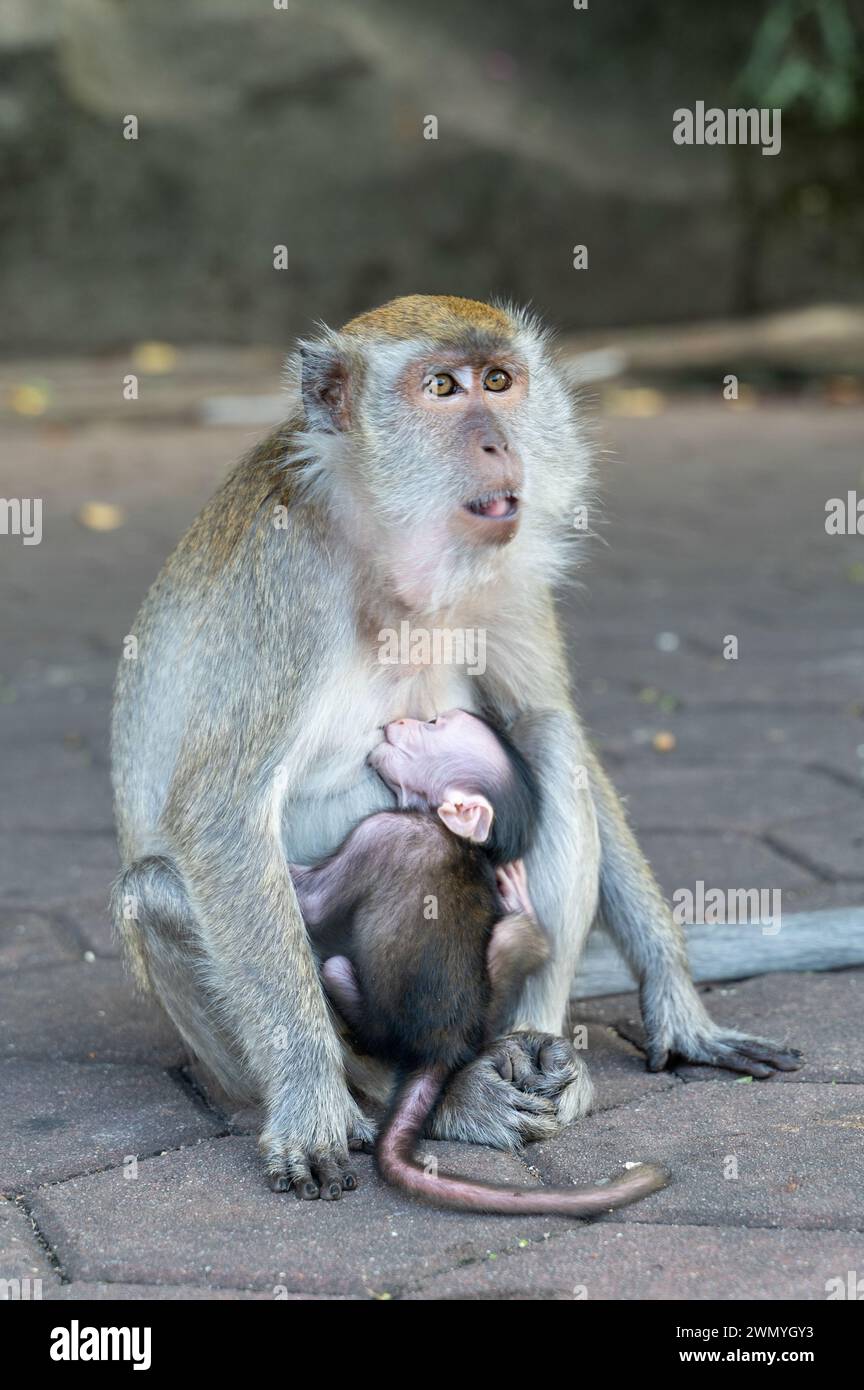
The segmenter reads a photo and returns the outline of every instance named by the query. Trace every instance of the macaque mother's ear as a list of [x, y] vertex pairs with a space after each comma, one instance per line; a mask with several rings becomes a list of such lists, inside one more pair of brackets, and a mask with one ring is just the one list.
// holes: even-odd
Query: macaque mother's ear
[[494, 813], [490, 802], [480, 794], [451, 791], [446, 799], [437, 809], [438, 816], [452, 833], [476, 843], [484, 843], [489, 837], [491, 830]]
[[344, 432], [351, 427], [350, 374], [349, 363], [336, 344], [322, 343], [306, 343], [300, 345], [302, 399], [307, 423], [311, 429], [332, 433]]

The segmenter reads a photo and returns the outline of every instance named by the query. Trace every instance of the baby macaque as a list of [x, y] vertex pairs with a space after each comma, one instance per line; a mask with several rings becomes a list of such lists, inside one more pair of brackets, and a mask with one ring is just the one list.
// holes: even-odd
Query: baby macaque
[[540, 791], [529, 765], [505, 735], [476, 716], [456, 708], [428, 722], [402, 718], [385, 726], [385, 740], [370, 754], [370, 763], [398, 797], [400, 809], [377, 813], [361, 821], [332, 856], [317, 867], [290, 866], [303, 915], [323, 963], [322, 976], [328, 994], [349, 1027], [360, 1051], [395, 1066], [399, 1080], [375, 1147], [380, 1174], [397, 1187], [440, 1205], [488, 1212], [561, 1213], [581, 1217], [629, 1203], [665, 1185], [668, 1175], [655, 1165], [640, 1165], [605, 1184], [563, 1189], [525, 1189], [426, 1173], [413, 1159], [414, 1146], [449, 1077], [497, 1037], [524, 982], [550, 959], [549, 939], [533, 913], [523, 863], [539, 817]]

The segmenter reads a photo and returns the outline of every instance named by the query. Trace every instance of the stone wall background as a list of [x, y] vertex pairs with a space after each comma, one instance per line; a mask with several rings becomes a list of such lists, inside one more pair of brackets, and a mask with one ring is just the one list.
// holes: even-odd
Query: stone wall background
[[[633, 0], [574, 12], [569, 0], [499, 0], [492, 6], [446, 0], [287, 0], [280, 10], [262, 0], [0, 0], [0, 354], [108, 350], [143, 340], [282, 344], [317, 317], [336, 322], [394, 294], [412, 291], [501, 294], [532, 302], [565, 329], [724, 317], [827, 301], [864, 301], [864, 105], [861, 66], [864, 0], [814, 0], [784, 51], [784, 62], [800, 53], [847, 97], [841, 114], [807, 92], [784, 108], [782, 154], [768, 159], [756, 149], [680, 148], [672, 142], [672, 111], [679, 106], [744, 104], [740, 86], [766, 13], [783, 16], [794, 0], [734, 0], [713, 6], [686, 0]], [[830, 50], [818, 21], [840, 17], [840, 52]], [[590, 271], [573, 271], [571, 247], [588, 245]], [[129, 112], [139, 117], [139, 140], [123, 140], [122, 121]], [[273, 269], [273, 245], [288, 246], [288, 270]], [[423, 140], [423, 117], [438, 117], [439, 140]]]

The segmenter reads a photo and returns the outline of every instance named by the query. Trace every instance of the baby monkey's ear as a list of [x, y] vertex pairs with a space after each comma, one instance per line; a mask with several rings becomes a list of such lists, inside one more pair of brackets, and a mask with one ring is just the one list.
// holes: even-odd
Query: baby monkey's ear
[[480, 794], [451, 790], [443, 803], [437, 807], [437, 815], [452, 833], [476, 843], [484, 843], [490, 835], [494, 814], [493, 808], [488, 800]]

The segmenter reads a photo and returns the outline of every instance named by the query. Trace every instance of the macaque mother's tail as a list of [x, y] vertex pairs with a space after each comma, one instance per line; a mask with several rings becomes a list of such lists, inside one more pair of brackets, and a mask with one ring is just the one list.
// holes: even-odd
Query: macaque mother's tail
[[651, 1163], [641, 1164], [604, 1184], [562, 1188], [527, 1188], [493, 1184], [429, 1172], [414, 1160], [415, 1144], [449, 1074], [443, 1069], [432, 1069], [410, 1075], [399, 1087], [392, 1108], [380, 1132], [376, 1147], [377, 1166], [383, 1178], [394, 1186], [435, 1205], [479, 1212], [511, 1214], [560, 1214], [576, 1217], [586, 1217], [634, 1202], [668, 1185], [669, 1173], [663, 1168]]

